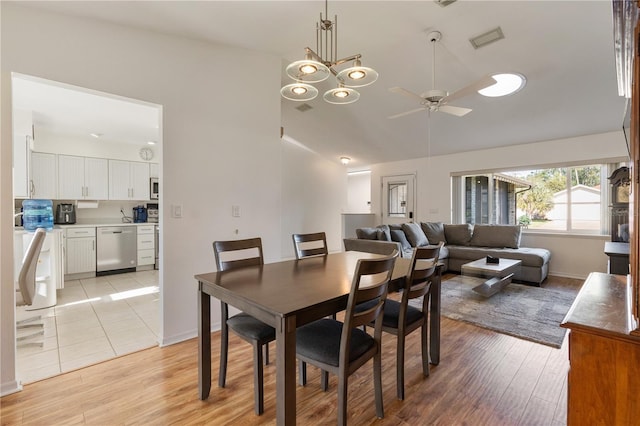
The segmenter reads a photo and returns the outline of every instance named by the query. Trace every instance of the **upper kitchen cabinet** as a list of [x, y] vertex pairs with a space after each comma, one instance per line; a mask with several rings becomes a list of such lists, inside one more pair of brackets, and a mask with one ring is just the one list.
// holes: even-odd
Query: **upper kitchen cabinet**
[[109, 199], [114, 200], [149, 200], [150, 195], [149, 190], [149, 184], [150, 172], [148, 163], [135, 162], [116, 160], [109, 160]]
[[109, 179], [108, 160], [106, 159], [63, 155], [58, 155], [59, 177], [59, 198], [63, 199], [80, 200], [84, 199], [97, 200], [105, 200], [109, 199]]
[[31, 185], [29, 173], [29, 166], [33, 137], [32, 112], [19, 109], [13, 109], [13, 186], [14, 198], [29, 198], [30, 194]]
[[150, 178], [159, 178], [159, 164], [157, 163], [149, 163], [150, 173]]
[[48, 199], [57, 199], [57, 172], [56, 155], [48, 153], [32, 152], [30, 161], [31, 177], [29, 184], [29, 198]]

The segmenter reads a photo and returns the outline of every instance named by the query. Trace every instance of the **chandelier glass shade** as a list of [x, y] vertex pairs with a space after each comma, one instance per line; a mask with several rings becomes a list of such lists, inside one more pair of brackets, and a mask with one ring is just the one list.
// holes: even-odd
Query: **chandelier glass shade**
[[[337, 16], [334, 17], [334, 22], [324, 18], [321, 12], [320, 19], [316, 26], [316, 51], [308, 47], [305, 48], [305, 59], [293, 62], [287, 66], [286, 71], [287, 75], [297, 82], [283, 86], [280, 93], [287, 99], [297, 101], [306, 101], [315, 98], [319, 91], [308, 83], [322, 82], [332, 76], [336, 79], [337, 88], [331, 89], [324, 93], [323, 98], [326, 102], [337, 104], [348, 104], [357, 101], [361, 95], [352, 88], [370, 85], [378, 79], [378, 73], [373, 69], [361, 65], [361, 54], [352, 55], [341, 59], [337, 59]], [[352, 62], [352, 66], [338, 71], [336, 67]], [[328, 17], [328, 1], [325, 0], [325, 13]]]

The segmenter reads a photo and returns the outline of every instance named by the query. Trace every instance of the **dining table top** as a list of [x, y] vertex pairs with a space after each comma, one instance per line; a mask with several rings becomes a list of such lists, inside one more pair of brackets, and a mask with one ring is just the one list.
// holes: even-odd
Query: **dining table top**
[[[385, 257], [381, 255], [363, 252], [349, 251], [320, 256], [277, 262], [231, 270], [199, 274], [194, 277], [202, 284], [204, 291], [215, 296], [217, 294], [233, 298], [231, 305], [243, 310], [250, 309], [248, 305], [259, 301], [262, 309], [273, 315], [284, 316], [298, 315], [312, 307], [333, 300], [339, 305], [346, 303], [346, 297], [350, 291], [354, 272], [359, 259], [371, 259]], [[391, 281], [397, 287], [406, 277], [409, 267], [409, 259], [397, 258]]]

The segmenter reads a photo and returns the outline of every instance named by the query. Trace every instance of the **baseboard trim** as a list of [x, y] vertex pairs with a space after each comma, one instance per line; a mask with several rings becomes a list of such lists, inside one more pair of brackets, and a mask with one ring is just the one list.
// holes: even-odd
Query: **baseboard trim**
[[2, 383], [0, 386], [0, 397], [4, 397], [4, 396], [22, 391], [22, 387], [21, 383], [15, 380], [12, 381], [7, 383]]

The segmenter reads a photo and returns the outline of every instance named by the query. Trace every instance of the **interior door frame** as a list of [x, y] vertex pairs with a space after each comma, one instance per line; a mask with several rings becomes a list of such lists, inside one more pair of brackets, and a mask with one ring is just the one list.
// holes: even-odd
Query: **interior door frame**
[[[381, 224], [398, 224], [415, 221], [416, 216], [417, 196], [416, 183], [417, 173], [381, 176]], [[407, 184], [406, 199], [406, 207], [404, 216], [395, 216], [391, 217], [389, 214], [389, 184], [401, 184], [403, 183]]]

